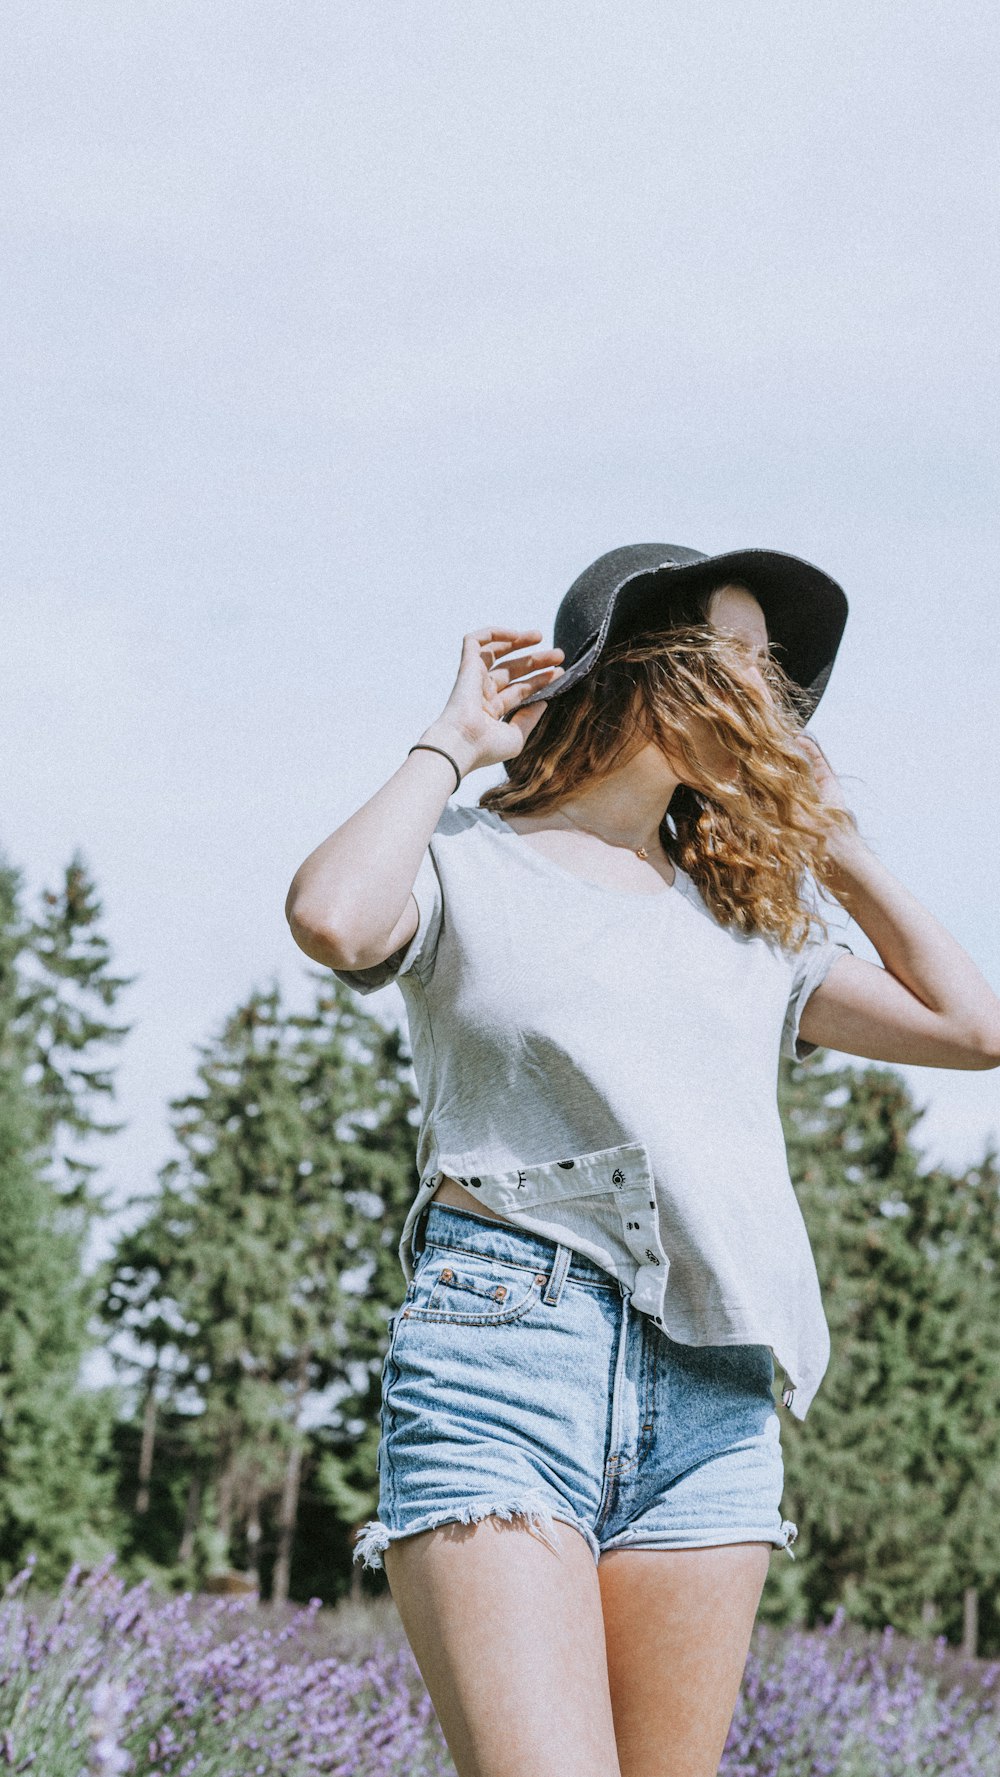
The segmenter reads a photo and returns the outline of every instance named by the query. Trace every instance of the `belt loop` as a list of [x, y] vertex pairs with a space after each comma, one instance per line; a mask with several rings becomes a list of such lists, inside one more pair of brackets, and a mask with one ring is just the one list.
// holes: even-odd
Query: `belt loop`
[[543, 1302], [549, 1305], [558, 1305], [563, 1287], [572, 1258], [573, 1249], [560, 1243], [557, 1247], [556, 1255], [548, 1282], [541, 1298]]

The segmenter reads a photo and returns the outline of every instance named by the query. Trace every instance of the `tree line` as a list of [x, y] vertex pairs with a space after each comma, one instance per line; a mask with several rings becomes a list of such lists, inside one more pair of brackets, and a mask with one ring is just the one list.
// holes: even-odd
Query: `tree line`
[[[113, 1547], [126, 1574], [171, 1589], [219, 1584], [233, 1574], [275, 1601], [384, 1589], [385, 1577], [352, 1566], [353, 1533], [377, 1511], [380, 1372], [389, 1318], [404, 1289], [396, 1251], [415, 1188], [417, 1097], [405, 1032], [388, 1027], [328, 971], [309, 969], [310, 1005], [292, 1012], [275, 983], [251, 990], [200, 1046], [189, 1089], [169, 1102], [174, 1154], [111, 1211], [92, 1149], [123, 1126], [101, 1118], [115, 1095], [110, 1055], [131, 1029], [113, 1016], [130, 978], [116, 975], [96, 885], [79, 853], [29, 913], [20, 871], [0, 860], [0, 1584], [34, 1551], [39, 1585], [58, 1586], [71, 1560], [93, 1563]], [[800, 1526], [795, 1560], [772, 1560], [760, 1616], [776, 1624], [818, 1625], [842, 1606], [851, 1620], [1000, 1653], [1000, 1172], [994, 1145], [961, 1173], [923, 1162], [914, 1137], [921, 1113], [896, 1070], [817, 1053], [804, 1062], [781, 1061], [778, 1092], [793, 1181], [813, 1243], [832, 1339], [831, 1366], [804, 1424], [781, 1409], [786, 1482], [782, 1511]], [[81, 1371], [98, 1348], [113, 1364], [113, 1384], [86, 1387]], [[88, 1266], [87, 1241], [99, 1221], [112, 1233], [110, 1255]]]

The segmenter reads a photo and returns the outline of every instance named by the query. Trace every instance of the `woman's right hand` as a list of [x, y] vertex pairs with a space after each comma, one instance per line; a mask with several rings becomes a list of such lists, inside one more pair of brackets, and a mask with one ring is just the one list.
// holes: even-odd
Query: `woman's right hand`
[[515, 757], [548, 705], [542, 701], [525, 710], [520, 707], [527, 698], [562, 672], [563, 649], [535, 650], [516, 659], [505, 658], [518, 649], [541, 639], [541, 631], [519, 632], [495, 627], [468, 632], [463, 638], [461, 660], [456, 681], [442, 713], [419, 738], [438, 742], [453, 753], [463, 776], [471, 770]]

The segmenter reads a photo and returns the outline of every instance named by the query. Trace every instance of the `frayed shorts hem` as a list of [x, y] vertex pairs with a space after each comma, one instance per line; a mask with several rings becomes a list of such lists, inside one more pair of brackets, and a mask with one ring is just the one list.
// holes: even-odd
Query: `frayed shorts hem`
[[382, 1554], [391, 1542], [451, 1523], [470, 1524], [491, 1516], [506, 1521], [524, 1517], [528, 1529], [536, 1533], [548, 1547], [557, 1550], [558, 1540], [554, 1527], [555, 1521], [568, 1523], [584, 1537], [597, 1565], [602, 1554], [618, 1549], [646, 1549], [655, 1551], [728, 1545], [745, 1542], [766, 1542], [794, 1557], [791, 1545], [797, 1538], [797, 1526], [787, 1519], [782, 1522], [779, 1534], [758, 1527], [707, 1531], [699, 1536], [687, 1536], [683, 1541], [666, 1533], [662, 1535], [624, 1532], [602, 1547], [594, 1533], [574, 1516], [552, 1512], [547, 1506], [512, 1505], [490, 1502], [475, 1502], [465, 1507], [445, 1509], [418, 1519], [401, 1530], [391, 1530], [381, 1519], [369, 1520], [358, 1532], [352, 1561], [373, 1570], [384, 1569]]
[[545, 1505], [481, 1501], [458, 1508], [451, 1507], [415, 1520], [403, 1529], [393, 1531], [381, 1520], [370, 1520], [358, 1533], [351, 1564], [360, 1560], [365, 1567], [376, 1569], [383, 1568], [382, 1554], [389, 1543], [450, 1523], [471, 1524], [491, 1516], [508, 1522], [516, 1517], [525, 1519], [527, 1528], [538, 1535], [554, 1553], [558, 1548], [558, 1538], [554, 1528], [554, 1520], [568, 1523], [583, 1535], [597, 1563], [600, 1556], [600, 1546], [592, 1531], [572, 1516], [556, 1513]]
[[662, 1534], [626, 1531], [602, 1546], [602, 1554], [618, 1549], [676, 1550], [728, 1545], [746, 1542], [765, 1542], [787, 1553], [791, 1559], [795, 1559], [791, 1545], [798, 1536], [797, 1527], [792, 1521], [784, 1520], [779, 1533], [759, 1527], [747, 1527], [707, 1530], [703, 1533], [675, 1536], [668, 1532]]

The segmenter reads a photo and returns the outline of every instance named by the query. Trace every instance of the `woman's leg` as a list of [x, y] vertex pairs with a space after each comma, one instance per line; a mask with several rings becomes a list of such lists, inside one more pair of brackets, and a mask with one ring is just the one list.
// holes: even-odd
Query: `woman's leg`
[[621, 1777], [716, 1777], [744, 1671], [751, 1634], [772, 1551], [770, 1543], [750, 1542], [695, 1549], [613, 1549], [602, 1556], [597, 1572], [604, 1614], [608, 1672]]
[[557, 1520], [558, 1554], [516, 1519], [485, 1518], [473, 1524], [451, 1523], [393, 1541], [382, 1556], [390, 1589], [460, 1777], [552, 1777], [552, 1772], [571, 1772], [574, 1777], [620, 1777], [608, 1680], [607, 1656], [598, 1569], [586, 1540], [570, 1524]]

